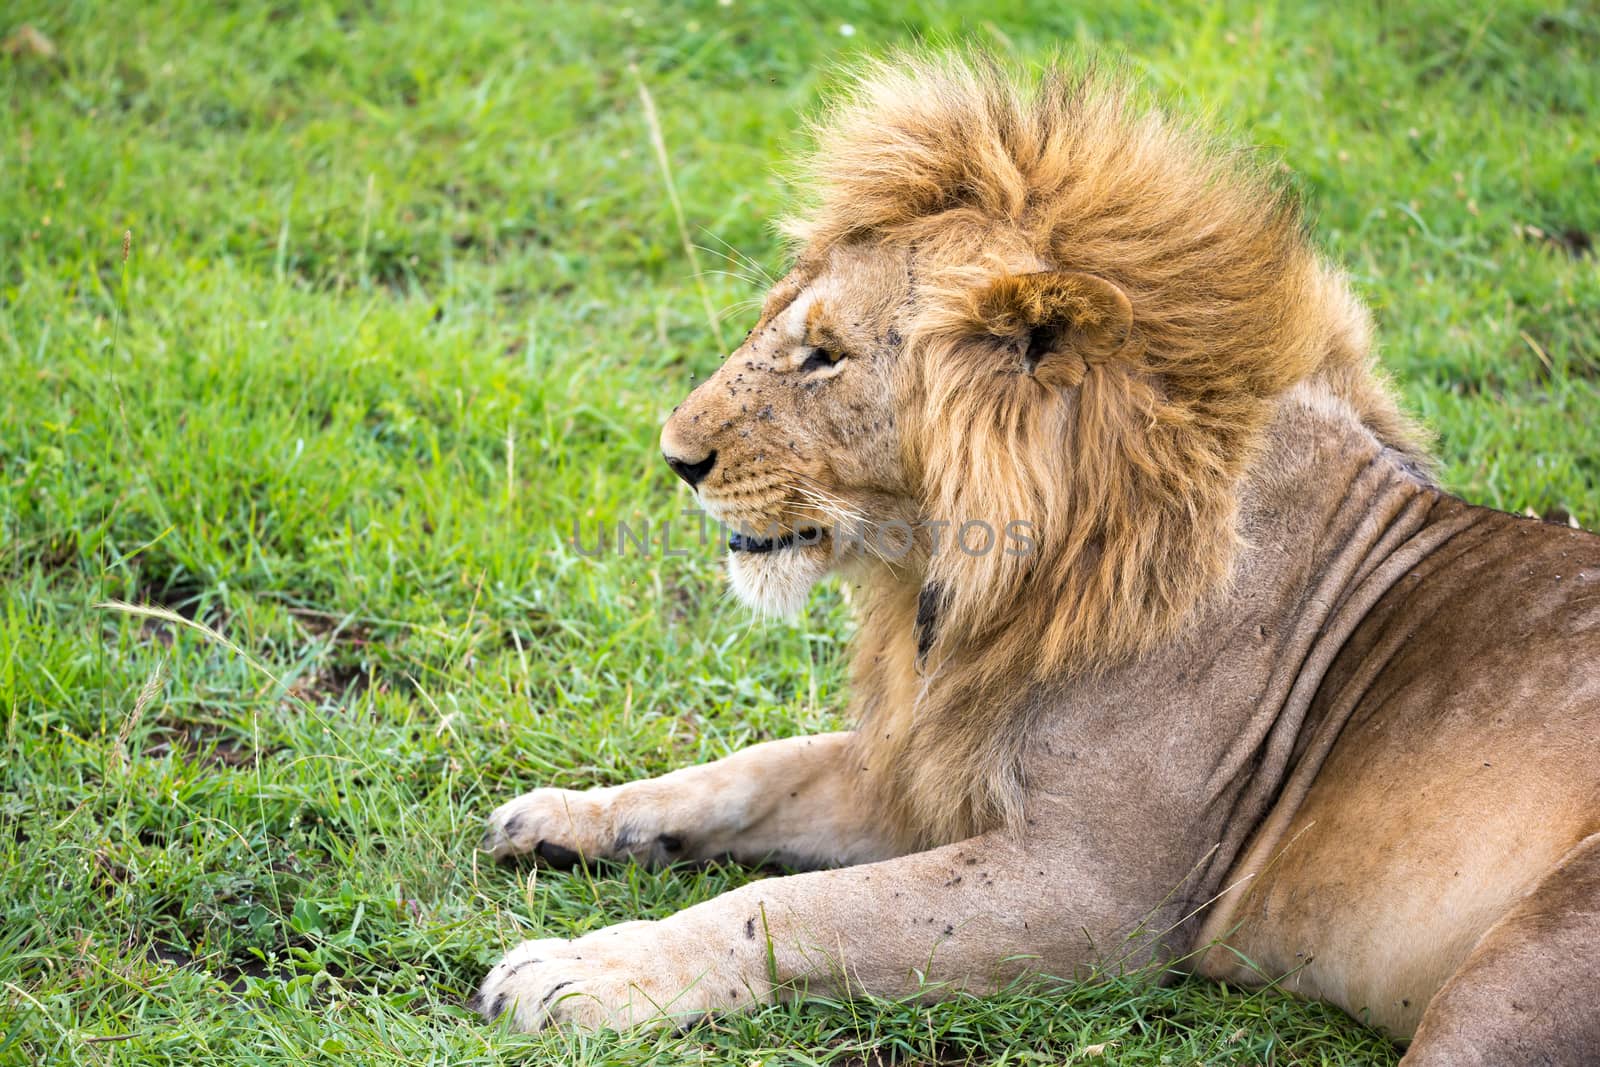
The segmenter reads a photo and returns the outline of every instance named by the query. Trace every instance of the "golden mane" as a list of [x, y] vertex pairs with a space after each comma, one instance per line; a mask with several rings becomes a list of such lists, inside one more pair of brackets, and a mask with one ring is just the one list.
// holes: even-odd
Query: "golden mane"
[[[1373, 368], [1366, 317], [1341, 277], [1322, 263], [1305, 237], [1297, 205], [1261, 164], [1135, 102], [1124, 79], [1053, 67], [1036, 78], [1018, 78], [990, 59], [912, 56], [874, 63], [820, 121], [808, 173], [815, 209], [786, 227], [814, 257], [840, 242], [896, 242], [911, 250], [917, 261], [899, 387], [903, 455], [929, 522], [1029, 523], [1036, 546], [1028, 553], [942, 551], [928, 559], [919, 594], [927, 657], [917, 677], [887, 668], [918, 612], [918, 590], [883, 587], [868, 598], [856, 670], [864, 761], [881, 779], [884, 798], [911, 838], [950, 840], [1019, 816], [1020, 697], [1036, 682], [1099, 670], [1174, 636], [1206, 596], [1225, 586], [1237, 545], [1238, 488], [1281, 393], [1302, 379], [1321, 374], [1381, 438], [1426, 463], [1418, 436]], [[1021, 370], [1016, 341], [995, 305], [1016, 299], [1016, 278], [1068, 270], [1092, 275], [1119, 288], [1133, 308], [1131, 330], [1116, 352], [1075, 357], [1052, 383]]]

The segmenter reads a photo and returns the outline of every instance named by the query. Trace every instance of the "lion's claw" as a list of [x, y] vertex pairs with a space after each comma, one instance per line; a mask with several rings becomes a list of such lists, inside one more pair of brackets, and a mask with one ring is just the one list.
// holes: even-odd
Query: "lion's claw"
[[472, 1004], [490, 1022], [509, 1011], [512, 1027], [526, 1032], [561, 1026], [589, 1030], [687, 1023], [733, 1004], [743, 984], [717, 975], [718, 965], [708, 966], [702, 942], [685, 945], [687, 955], [676, 952], [662, 922], [638, 921], [614, 925], [573, 940], [539, 939], [516, 946], [489, 972]]
[[532, 853], [551, 867], [574, 867], [587, 858], [600, 858], [610, 855], [613, 835], [605, 801], [596, 795], [599, 791], [580, 791], [544, 788], [524, 794], [500, 806], [488, 817], [486, 830], [479, 847], [499, 860]]

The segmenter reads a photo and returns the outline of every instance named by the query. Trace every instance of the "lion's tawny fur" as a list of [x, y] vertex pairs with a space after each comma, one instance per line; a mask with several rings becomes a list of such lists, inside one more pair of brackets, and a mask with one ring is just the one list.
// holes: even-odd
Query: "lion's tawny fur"
[[[1117, 79], [1079, 74], [1014, 79], [986, 60], [910, 58], [874, 67], [819, 128], [812, 203], [793, 270], [770, 291], [755, 329], [666, 419], [661, 450], [711, 517], [742, 528], [726, 559], [734, 592], [761, 612], [795, 611], [829, 572], [859, 585], [861, 624], [854, 651], [856, 731], [773, 741], [655, 779], [581, 791], [536, 788], [495, 810], [484, 845], [499, 857], [781, 861], [810, 871], [755, 881], [670, 917], [519, 944], [484, 979], [479, 1006], [522, 1027], [649, 1025], [812, 995], [931, 998], [994, 990], [1023, 975], [1199, 973], [1324, 999], [1402, 1039], [1416, 1035], [1407, 1063], [1595, 1063], [1600, 1031], [1593, 947], [1600, 939], [1600, 762], [1600, 537], [1468, 505], [1433, 485], [1422, 443], [1374, 366], [1366, 312], [1342, 278], [1317, 258], [1270, 170], [1134, 103]], [[903, 553], [849, 529], [904, 530]], [[1032, 551], [1013, 551], [1008, 532], [1022, 523]]]

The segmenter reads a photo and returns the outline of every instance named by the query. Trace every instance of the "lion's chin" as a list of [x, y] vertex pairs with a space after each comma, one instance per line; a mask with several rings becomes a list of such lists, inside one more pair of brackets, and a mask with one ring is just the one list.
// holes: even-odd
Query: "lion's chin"
[[797, 614], [804, 608], [811, 588], [827, 574], [830, 564], [828, 547], [823, 544], [794, 545], [777, 550], [758, 553], [734, 550], [728, 553], [728, 573], [731, 586], [737, 597], [751, 609], [764, 616], [785, 616]]

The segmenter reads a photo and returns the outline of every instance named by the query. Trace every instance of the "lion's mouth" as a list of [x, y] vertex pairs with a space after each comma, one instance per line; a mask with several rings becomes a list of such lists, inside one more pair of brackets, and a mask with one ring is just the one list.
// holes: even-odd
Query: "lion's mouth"
[[830, 548], [834, 536], [830, 531], [809, 523], [797, 523], [787, 533], [775, 522], [756, 533], [743, 525], [728, 537], [727, 571], [732, 588], [739, 599], [764, 615], [791, 615], [803, 609], [812, 586], [829, 572], [834, 562]]
[[823, 535], [822, 529], [812, 527], [793, 531], [776, 538], [766, 539], [759, 538], [740, 532], [735, 532], [729, 538], [727, 545], [729, 551], [754, 555], [766, 554], [798, 546], [813, 545], [819, 543]]
[[754, 554], [764, 554], [789, 547], [795, 542], [795, 534], [791, 533], [778, 538], [765, 540], [747, 536], [740, 533], [733, 533], [726, 544], [730, 551]]

